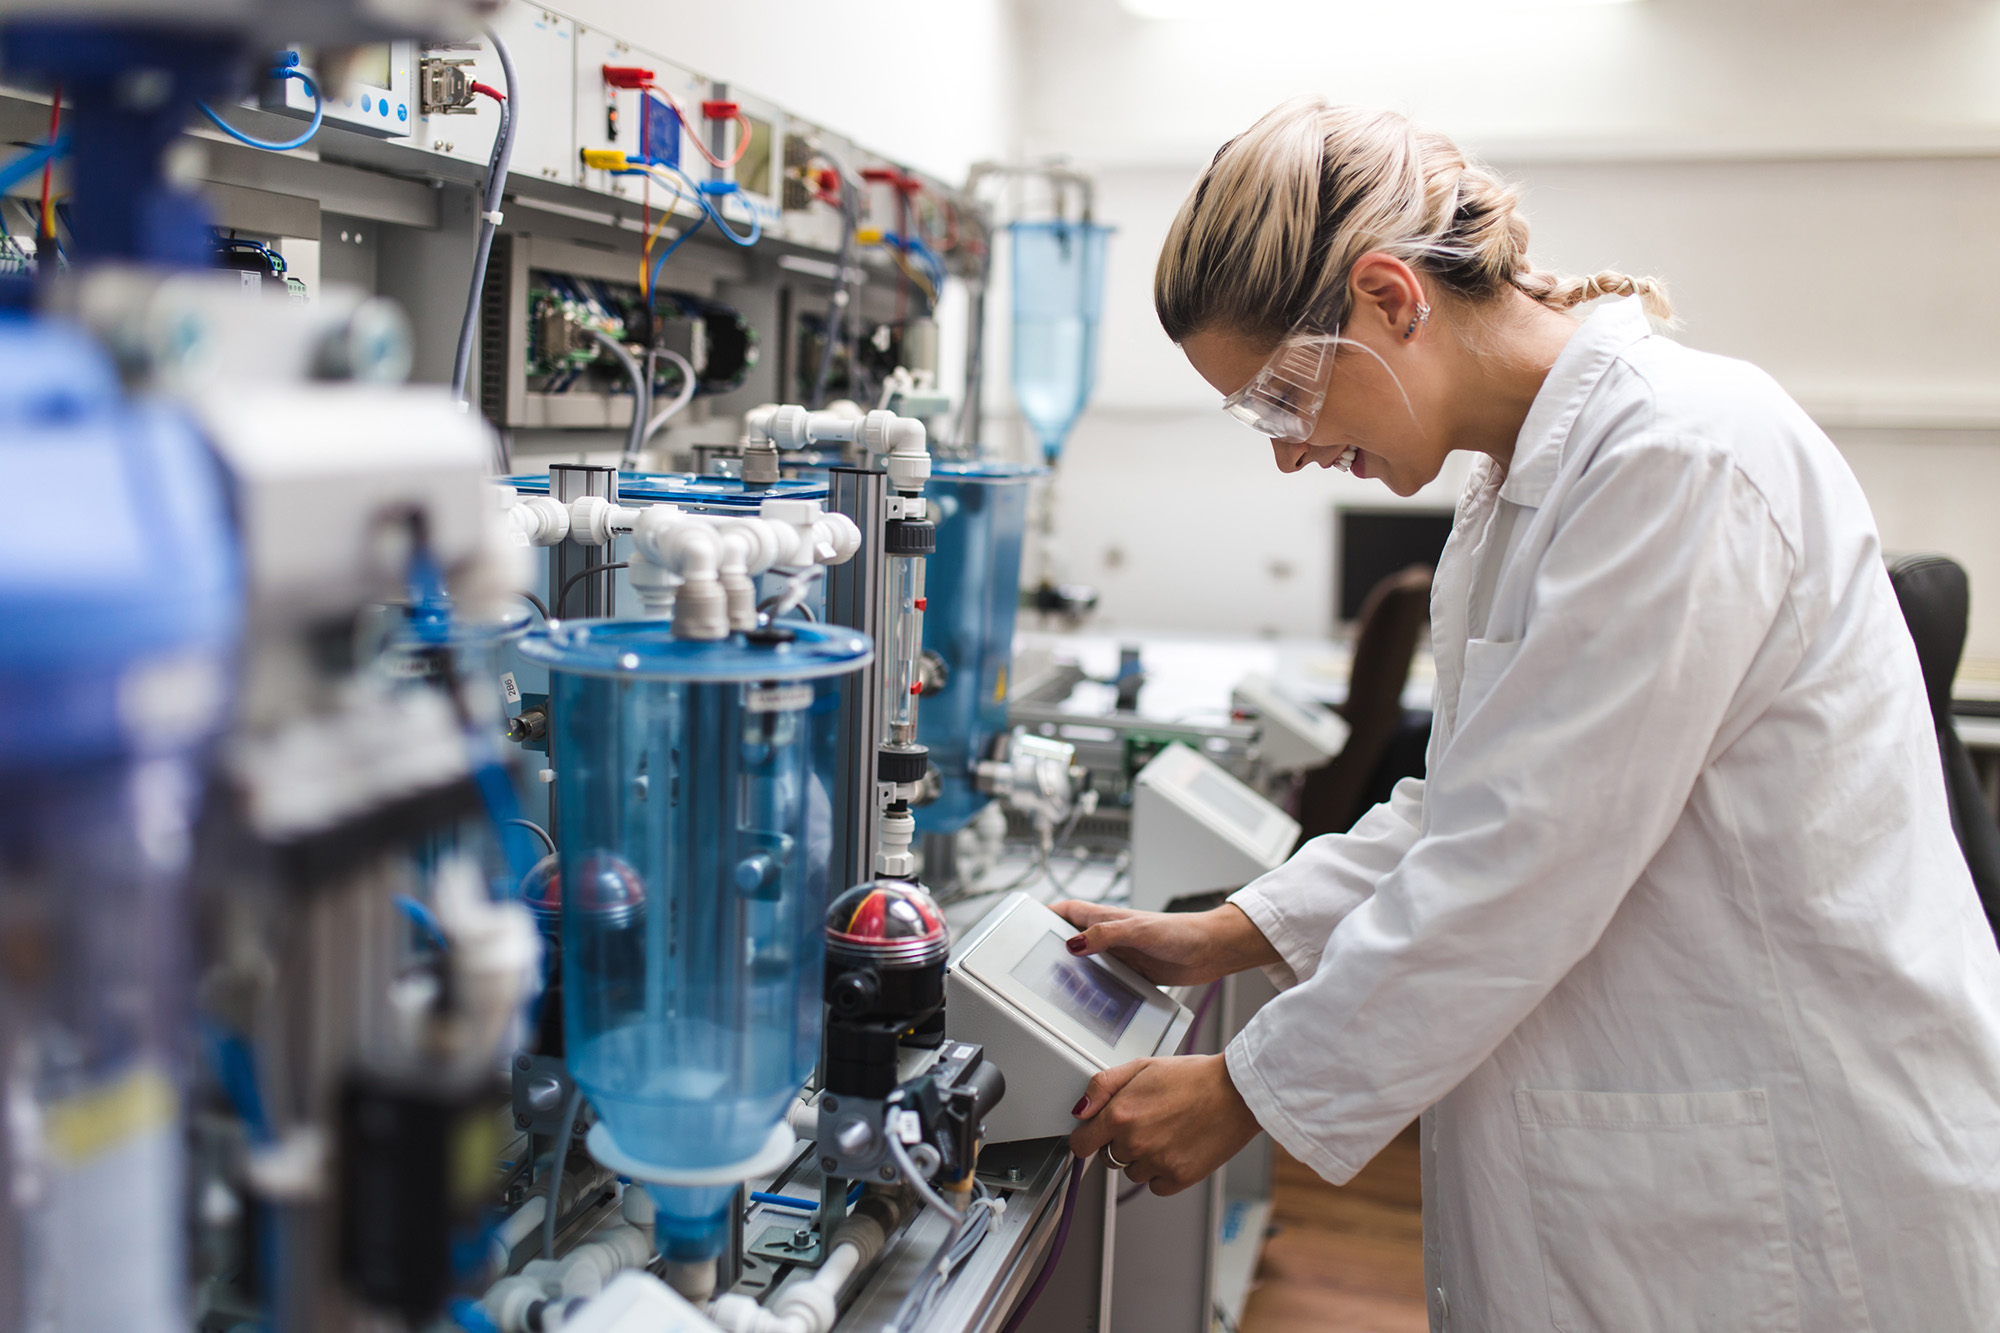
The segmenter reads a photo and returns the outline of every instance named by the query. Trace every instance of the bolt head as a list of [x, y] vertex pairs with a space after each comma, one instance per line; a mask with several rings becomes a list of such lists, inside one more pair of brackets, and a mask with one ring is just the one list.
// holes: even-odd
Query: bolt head
[[533, 1064], [530, 1056], [524, 1053], [517, 1056], [515, 1062], [515, 1067], [523, 1071], [529, 1070]]
[[836, 1159], [829, 1157], [823, 1157], [820, 1162], [822, 1170], [829, 1173], [836, 1169], [837, 1165]]
[[531, 1123], [528, 1116], [516, 1114], [515, 1119], [516, 1127], [522, 1129], [528, 1129]]
[[837, 1112], [839, 1108], [839, 1104], [837, 1099], [830, 1096], [822, 1097], [820, 1104], [821, 1108], [829, 1112]]
[[895, 1178], [895, 1171], [893, 1167], [885, 1166], [880, 1169], [879, 1174], [884, 1181], [893, 1181]]

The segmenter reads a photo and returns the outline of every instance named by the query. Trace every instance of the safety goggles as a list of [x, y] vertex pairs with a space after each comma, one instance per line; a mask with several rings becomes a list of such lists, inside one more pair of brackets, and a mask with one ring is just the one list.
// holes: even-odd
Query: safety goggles
[[1324, 403], [1338, 341], [1338, 334], [1292, 335], [1286, 339], [1245, 386], [1224, 399], [1223, 411], [1262, 435], [1277, 441], [1298, 442], [1308, 439], [1314, 431]]

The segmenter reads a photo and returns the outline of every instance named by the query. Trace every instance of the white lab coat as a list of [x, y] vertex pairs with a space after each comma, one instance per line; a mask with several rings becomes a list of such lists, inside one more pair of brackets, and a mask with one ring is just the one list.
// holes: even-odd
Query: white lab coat
[[1757, 369], [1653, 336], [1636, 299], [1592, 314], [1562, 353], [1524, 423], [1510, 469], [1478, 461], [1438, 567], [1431, 610], [1438, 682], [1427, 779], [1406, 781], [1347, 835], [1323, 837], [1233, 897], [1281, 952], [1286, 987], [1227, 1048], [1228, 1071], [1264, 1129], [1330, 1180], [1345, 1181], [1421, 1111], [1426, 1268], [1432, 1327], [1458, 1333], [2000, 1330], [2000, 958], [1954, 838], [1921, 676], [1858, 484], [1822, 431]]

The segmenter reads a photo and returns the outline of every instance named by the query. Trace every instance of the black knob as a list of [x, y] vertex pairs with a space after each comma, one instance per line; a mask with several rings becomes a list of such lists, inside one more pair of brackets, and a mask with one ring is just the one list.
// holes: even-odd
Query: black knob
[[836, 1012], [847, 1015], [857, 1014], [872, 1008], [879, 998], [880, 990], [878, 979], [872, 972], [852, 972], [841, 975], [829, 986], [829, 1002]]

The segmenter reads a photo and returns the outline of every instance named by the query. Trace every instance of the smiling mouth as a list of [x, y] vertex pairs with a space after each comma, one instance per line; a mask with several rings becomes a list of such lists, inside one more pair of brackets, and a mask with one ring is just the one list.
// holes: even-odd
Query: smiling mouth
[[1351, 472], [1358, 455], [1358, 450], [1352, 446], [1348, 446], [1334, 462], [1333, 467], [1343, 472]]

